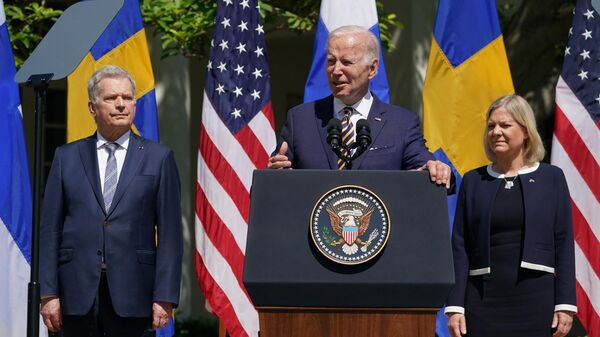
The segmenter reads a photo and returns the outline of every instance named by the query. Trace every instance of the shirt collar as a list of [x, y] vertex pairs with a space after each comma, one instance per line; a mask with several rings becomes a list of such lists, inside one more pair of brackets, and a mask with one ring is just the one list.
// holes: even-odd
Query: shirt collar
[[[521, 169], [517, 171], [517, 175], [521, 175], [531, 173], [535, 171], [539, 168], [540, 164], [539, 162], [535, 162], [532, 166]], [[496, 178], [504, 178], [506, 174], [499, 173], [493, 170], [492, 165], [494, 164], [488, 164], [486, 168], [488, 174], [493, 177]]]
[[[373, 97], [369, 90], [366, 95], [354, 104], [350, 106], [357, 112], [365, 119], [367, 119], [369, 114], [370, 109], [373, 102]], [[334, 97], [334, 115], [340, 120], [343, 116], [343, 110], [347, 105], [343, 103], [340, 99]]]
[[[117, 139], [114, 143], [117, 143], [120, 147], [125, 149], [126, 151], [128, 148], [129, 141], [130, 139], [130, 135], [131, 131], [127, 131], [127, 132]], [[97, 138], [97, 149], [98, 149], [104, 146], [108, 141], [98, 132], [96, 132]]]

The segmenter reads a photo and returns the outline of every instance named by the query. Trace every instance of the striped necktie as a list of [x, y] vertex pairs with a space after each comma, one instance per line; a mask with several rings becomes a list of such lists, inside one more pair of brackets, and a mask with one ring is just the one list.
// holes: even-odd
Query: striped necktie
[[105, 210], [108, 212], [111, 206], [112, 202], [115, 192], [118, 180], [117, 173], [117, 162], [115, 156], [115, 152], [119, 145], [113, 142], [109, 142], [104, 146], [107, 150], [109, 155], [107, 161], [104, 181], [103, 200], [104, 198]]
[[[342, 150], [342, 154], [347, 157], [350, 153], [350, 150], [347, 150], [354, 144], [355, 138], [355, 134], [354, 126], [350, 119], [354, 109], [348, 106], [343, 109], [343, 117], [341, 122], [342, 128], [342, 143], [347, 148]], [[338, 159], [338, 169], [341, 170], [347, 169], [346, 162], [341, 159]]]

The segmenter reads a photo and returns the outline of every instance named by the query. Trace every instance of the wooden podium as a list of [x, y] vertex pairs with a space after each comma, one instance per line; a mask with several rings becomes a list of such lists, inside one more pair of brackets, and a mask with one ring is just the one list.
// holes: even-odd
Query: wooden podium
[[259, 307], [260, 337], [302, 337], [325, 336], [364, 337], [405, 337], [431, 337], [435, 336], [436, 309], [404, 309], [342, 308], [335, 309], [327, 308]]
[[[426, 172], [384, 171], [267, 170], [254, 172], [244, 274], [244, 284], [259, 313], [260, 337], [435, 337], [436, 314], [454, 283], [454, 278], [445, 189], [431, 184]], [[311, 216], [316, 204], [325, 193], [340, 186], [360, 186], [376, 194], [385, 205], [389, 213], [389, 238], [383, 250], [372, 260], [356, 265], [339, 264], [323, 256], [315, 246], [310, 233]]]

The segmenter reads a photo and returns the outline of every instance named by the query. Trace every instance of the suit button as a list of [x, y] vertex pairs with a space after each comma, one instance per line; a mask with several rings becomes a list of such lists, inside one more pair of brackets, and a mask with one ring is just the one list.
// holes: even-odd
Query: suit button
[[97, 250], [97, 254], [98, 256], [102, 256], [102, 251], [101, 250]]
[[103, 223], [103, 227], [107, 227], [110, 226], [111, 223], [108, 221], [104, 221]]

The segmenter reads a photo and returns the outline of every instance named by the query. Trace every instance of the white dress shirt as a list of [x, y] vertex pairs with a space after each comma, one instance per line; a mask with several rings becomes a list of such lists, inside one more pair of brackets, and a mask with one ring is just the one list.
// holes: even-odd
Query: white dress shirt
[[[104, 145], [109, 142], [97, 131], [97, 156], [98, 160], [99, 174], [101, 186], [101, 190], [104, 191], [104, 184], [106, 168], [109, 153], [108, 148]], [[130, 135], [130, 131], [128, 131], [114, 142], [119, 145], [115, 152], [115, 158], [117, 162], [117, 183], [120, 176], [125, 159], [129, 143]]]
[[[350, 120], [356, 129], [356, 123], [361, 119], [367, 119], [373, 102], [373, 97], [369, 90], [367, 94], [360, 100], [351, 106], [354, 110], [351, 116], [350, 115]], [[334, 116], [340, 120], [342, 120], [344, 112], [343, 113], [344, 108], [349, 105], [344, 104], [340, 99], [334, 97]]]

